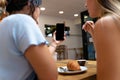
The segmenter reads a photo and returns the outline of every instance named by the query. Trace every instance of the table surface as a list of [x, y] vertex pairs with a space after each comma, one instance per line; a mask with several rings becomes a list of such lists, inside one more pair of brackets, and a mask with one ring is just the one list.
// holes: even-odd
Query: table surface
[[[60, 74], [58, 75], [58, 80], [93, 80], [93, 79], [89, 79], [90, 77], [93, 77], [96, 76], [96, 61], [90, 61], [90, 60], [87, 60], [86, 65], [85, 65], [89, 69], [86, 72], [83, 73], [79, 73], [79, 74], [70, 74], [70, 75], [63, 75], [63, 74]], [[69, 60], [60, 60], [56, 62], [57, 67], [60, 67], [60, 66], [66, 66], [67, 65], [67, 63]], [[87, 79], [88, 78], [88, 79]], [[95, 79], [94, 79], [95, 80]]]

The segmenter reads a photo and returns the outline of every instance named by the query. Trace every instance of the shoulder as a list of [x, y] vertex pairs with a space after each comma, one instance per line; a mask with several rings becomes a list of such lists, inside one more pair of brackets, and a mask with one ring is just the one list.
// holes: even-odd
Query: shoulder
[[107, 25], [104, 23], [108, 23], [113, 21], [112, 17], [110, 16], [105, 16], [97, 20], [96, 25], [100, 25], [101, 23], [105, 25]]
[[[94, 27], [94, 35], [96, 38], [99, 38], [99, 39], [109, 39], [111, 37], [111, 35], [117, 36], [116, 35], [118, 35], [119, 32], [120, 31], [119, 26], [120, 26], [120, 23], [119, 23], [118, 19], [114, 19], [113, 16], [108, 15], [108, 16], [103, 17], [99, 19], [95, 24], [95, 27]], [[112, 36], [112, 37], [114, 37]], [[118, 21], [118, 22], [117, 21]], [[108, 37], [109, 37], [109, 38]]]
[[23, 28], [28, 27], [28, 28], [31, 27], [37, 26], [36, 22], [35, 21], [31, 16], [24, 14], [14, 14], [9, 16], [5, 18], [4, 18], [2, 22], [5, 24], [9, 25], [13, 25], [10, 27], [16, 27], [21, 26], [18, 28], [22, 28], [25, 27]]
[[39, 31], [38, 25], [37, 25], [35, 21], [31, 16], [23, 14], [13, 14], [15, 15], [11, 15], [7, 17], [2, 20], [2, 24], [3, 28], [5, 25], [7, 29], [8, 27], [9, 30], [13, 30], [9, 32], [13, 33], [16, 33], [21, 34], [23, 31], [23, 33], [28, 32]]
[[[114, 16], [110, 15], [106, 15], [108, 16], [105, 16], [99, 19], [98, 20], [95, 24], [96, 28], [95, 26], [95, 29], [103, 29], [104, 27], [104, 30], [109, 28], [110, 29], [115, 28], [112, 26], [116, 26], [116, 22], [114, 18]], [[116, 18], [116, 20], [117, 20], [117, 19]]]
[[4, 19], [2, 20], [5, 21], [10, 22], [21, 23], [30, 22], [35, 23], [35, 21], [31, 16], [24, 14], [14, 14], [12, 15], [11, 15], [7, 17]]

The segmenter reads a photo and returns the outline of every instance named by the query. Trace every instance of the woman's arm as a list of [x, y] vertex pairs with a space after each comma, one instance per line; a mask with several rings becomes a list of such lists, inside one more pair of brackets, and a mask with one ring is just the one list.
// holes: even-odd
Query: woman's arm
[[57, 46], [59, 46], [54, 42], [52, 42], [49, 46], [49, 50], [51, 54], [54, 54], [55, 51]]
[[53, 59], [51, 54], [50, 53], [49, 49], [48, 48], [45, 44], [42, 44], [38, 46], [34, 46], [34, 45], [29, 47], [26, 51], [25, 54], [25, 56], [28, 60], [32, 66], [35, 71], [37, 75], [40, 80], [57, 80], [57, 74], [58, 76], [56, 65], [54, 59]]

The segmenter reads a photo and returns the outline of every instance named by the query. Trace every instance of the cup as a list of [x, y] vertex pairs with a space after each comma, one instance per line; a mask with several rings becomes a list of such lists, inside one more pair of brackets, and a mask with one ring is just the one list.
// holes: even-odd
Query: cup
[[79, 59], [81, 60], [77, 60], [78, 64], [81, 66], [85, 66], [86, 62], [86, 60], [84, 59]]

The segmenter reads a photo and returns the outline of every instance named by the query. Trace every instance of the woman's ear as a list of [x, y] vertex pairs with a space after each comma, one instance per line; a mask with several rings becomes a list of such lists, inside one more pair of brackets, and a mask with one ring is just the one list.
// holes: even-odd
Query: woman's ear
[[30, 8], [31, 3], [28, 1], [27, 6], [28, 11]]
[[31, 3], [28, 1], [27, 8], [29, 11], [30, 9]]
[[30, 6], [31, 4], [28, 0], [28, 4], [26, 5]]
[[28, 3], [23, 9], [26, 14], [30, 14], [30, 2], [28, 2]]

